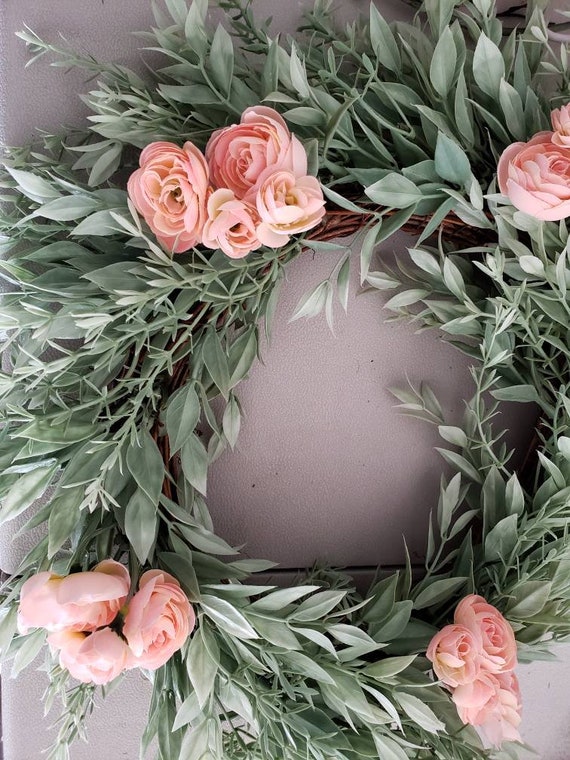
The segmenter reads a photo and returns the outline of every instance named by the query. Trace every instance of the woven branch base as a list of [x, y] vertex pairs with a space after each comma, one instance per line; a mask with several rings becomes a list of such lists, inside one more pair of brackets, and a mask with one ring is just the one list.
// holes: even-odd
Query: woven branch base
[[[308, 239], [325, 241], [352, 236], [358, 232], [372, 219], [372, 212], [383, 212], [384, 217], [388, 218], [394, 215], [398, 210], [384, 210], [380, 207], [358, 201], [366, 208], [370, 208], [371, 214], [354, 212], [334, 207], [329, 209], [321, 224], [308, 235]], [[434, 235], [440, 230], [444, 238], [460, 248], [480, 246], [494, 243], [498, 239], [494, 229], [471, 227], [464, 222], [451, 211], [443, 220]], [[400, 229], [404, 232], [412, 235], [419, 236], [431, 220], [431, 216], [413, 214]]]

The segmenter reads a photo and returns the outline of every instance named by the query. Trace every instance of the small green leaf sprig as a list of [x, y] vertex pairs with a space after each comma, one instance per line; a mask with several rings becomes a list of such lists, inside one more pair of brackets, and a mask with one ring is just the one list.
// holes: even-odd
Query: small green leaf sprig
[[[0, 179], [3, 190], [1, 271], [10, 288], [0, 311], [11, 369], [0, 376], [1, 519], [7, 521], [44, 498], [28, 527], [46, 524], [46, 533], [3, 589], [0, 649], [13, 657], [16, 671], [29, 663], [43, 646], [41, 635], [15, 636], [18, 591], [29, 574], [49, 568], [63, 575], [108, 556], [128, 564], [133, 578], [151, 563], [177, 576], [198, 614], [196, 633], [165, 667], [151, 674], [153, 694], [143, 749], [156, 737], [160, 758], [351, 758], [358, 756], [418, 760], [514, 757], [515, 747], [487, 750], [474, 730], [462, 724], [447, 692], [434, 682], [424, 653], [436, 630], [448, 621], [459, 597], [478, 592], [505, 614], [516, 630], [520, 659], [548, 656], [548, 644], [570, 633], [567, 541], [568, 435], [566, 303], [567, 227], [530, 220], [492, 196], [496, 161], [505, 146], [544, 127], [551, 105], [539, 87], [543, 73], [553, 75], [563, 97], [568, 81], [564, 47], [558, 56], [543, 38], [541, 10], [530, 8], [528, 25], [504, 40], [491, 3], [427, 2], [414, 24], [392, 26], [373, 7], [367, 20], [343, 30], [333, 29], [327, 3], [318, 3], [293, 45], [272, 37], [254, 22], [249, 3], [223, 2], [234, 13], [233, 34], [206, 25], [206, 1], [166, 0], [149, 43], [168, 59], [147, 83], [123, 67], [100, 65], [44, 43], [29, 31], [24, 34], [34, 53], [59, 52], [60, 63], [87, 66], [100, 80], [87, 99], [94, 116], [88, 128], [11, 153]], [[236, 389], [257, 356], [260, 325], [269, 333], [283, 268], [306, 242], [237, 262], [198, 248], [174, 259], [165, 254], [128, 204], [123, 186], [110, 180], [118, 167], [132, 171], [137, 151], [158, 140], [204, 144], [213, 130], [234, 122], [247, 106], [262, 101], [278, 108], [306, 141], [310, 162], [326, 183], [328, 197], [349, 213], [369, 212], [368, 200], [389, 207], [363, 216], [362, 278], [371, 288], [399, 288], [387, 307], [441, 329], [476, 360], [474, 393], [461, 426], [448, 426], [429, 387], [396, 392], [404, 411], [437, 423], [452, 476], [442, 480], [440, 499], [429, 526], [425, 573], [418, 579], [409, 563], [360, 596], [344, 573], [318, 569], [300, 586], [281, 589], [254, 582], [272, 564], [242, 557], [215, 533], [205, 500], [208, 464], [237, 439], [241, 414]], [[537, 403], [543, 415], [536, 466], [522, 477], [495, 427], [499, 400]], [[397, 273], [372, 269], [373, 248], [417, 213], [432, 215], [420, 242]], [[498, 243], [459, 254], [443, 238], [436, 248], [425, 242], [451, 210], [466, 224], [491, 229]], [[345, 307], [349, 255], [344, 252], [330, 279], [300, 303], [296, 316], [330, 315], [335, 286]], [[62, 758], [91, 706], [92, 689], [69, 690], [67, 712], [53, 757]], [[67, 690], [66, 675], [54, 667], [49, 698]], [[335, 244], [312, 240], [309, 247], [339, 252]], [[220, 420], [211, 403], [220, 394], [225, 403]]]

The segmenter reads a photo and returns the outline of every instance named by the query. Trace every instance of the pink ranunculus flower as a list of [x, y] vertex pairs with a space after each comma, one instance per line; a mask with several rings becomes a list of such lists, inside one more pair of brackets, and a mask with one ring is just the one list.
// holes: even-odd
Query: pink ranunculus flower
[[138, 667], [154, 670], [162, 666], [177, 651], [181, 648], [195, 625], [195, 614], [178, 581], [167, 573], [156, 569], [145, 572], [141, 577], [138, 591], [131, 600], [124, 621], [123, 632], [133, 656], [129, 667]]
[[295, 177], [292, 172], [281, 170], [274, 172], [269, 169], [260, 178], [260, 182], [255, 197], [255, 201], [261, 224], [257, 227], [257, 235], [262, 244], [276, 249], [286, 244], [292, 235], [314, 228], [321, 220], [325, 213], [323, 193], [320, 184], [314, 176]]
[[570, 216], [570, 149], [554, 144], [554, 132], [540, 132], [527, 142], [517, 142], [505, 149], [500, 158], [497, 171], [499, 188], [502, 193], [507, 196], [516, 208], [542, 221], [556, 221]]
[[477, 630], [473, 630], [462, 625], [454, 624], [446, 626], [433, 637], [427, 650], [426, 656], [432, 662], [434, 671], [438, 679], [451, 688], [464, 684], [470, 684], [479, 676], [481, 669], [481, 637]]
[[144, 148], [139, 159], [140, 168], [132, 173], [127, 184], [128, 194], [137, 210], [143, 217], [161, 244], [173, 253], [186, 251], [201, 241], [202, 230], [206, 219], [206, 208], [209, 191], [209, 169], [203, 155], [193, 143], [187, 141], [182, 148], [171, 142], [153, 142]]
[[61, 631], [65, 629], [72, 631], [93, 631], [112, 622], [125, 602], [130, 591], [130, 577], [126, 568], [119, 563], [109, 559], [101, 562], [90, 571], [71, 574], [64, 577], [48, 572], [41, 572], [29, 578], [22, 586], [18, 614], [18, 630], [24, 635], [31, 628], [41, 627], [51, 632]]
[[76, 679], [84, 683], [93, 683], [99, 685], [106, 684], [113, 680], [126, 669], [131, 655], [125, 641], [115, 632], [109, 628], [104, 628], [87, 635], [82, 632], [64, 631], [53, 633], [48, 637], [48, 643], [55, 649], [59, 651], [59, 660], [61, 667], [67, 670]]
[[250, 204], [236, 198], [234, 192], [228, 189], [218, 189], [208, 199], [208, 218], [204, 227], [202, 241], [205, 246], [212, 249], [220, 248], [229, 258], [242, 258], [252, 251], [262, 246], [257, 236], [257, 225], [259, 221], [256, 208]]
[[551, 116], [551, 120], [554, 133], [552, 137], [552, 142], [559, 147], [570, 149], [570, 104], [566, 104], [560, 108], [552, 111]]
[[513, 672], [496, 674], [484, 674], [472, 683], [459, 686], [453, 692], [452, 698], [457, 708], [459, 716], [464, 723], [475, 726], [486, 743], [498, 747], [505, 741], [522, 741], [518, 730], [521, 720], [521, 697], [517, 678]]
[[231, 189], [239, 200], [243, 198], [257, 185], [262, 173], [268, 168], [275, 171], [281, 169], [288, 171], [299, 177], [307, 175], [307, 159], [306, 152], [302, 144], [289, 130], [284, 120], [276, 110], [266, 106], [255, 106], [244, 110], [239, 123], [218, 130], [213, 133], [206, 147], [206, 157], [210, 168], [212, 181], [216, 189], [225, 188]]
[[454, 619], [455, 623], [475, 632], [479, 635], [481, 643], [481, 652], [480, 663], [483, 670], [494, 673], [500, 673], [513, 670], [517, 664], [517, 647], [514, 632], [511, 625], [495, 607], [487, 603], [483, 597], [472, 594], [464, 598], [458, 605], [455, 611]]

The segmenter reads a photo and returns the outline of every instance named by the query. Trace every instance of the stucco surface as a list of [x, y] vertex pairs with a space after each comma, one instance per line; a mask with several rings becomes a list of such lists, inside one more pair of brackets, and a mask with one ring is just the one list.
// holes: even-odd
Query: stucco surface
[[[357, 255], [354, 262], [348, 316], [337, 310], [333, 336], [322, 318], [288, 323], [300, 295], [328, 275], [336, 262], [335, 254], [306, 255], [290, 266], [277, 315], [272, 343], [262, 347], [263, 360], [239, 389], [244, 415], [242, 431], [235, 453], [224, 454], [212, 468], [209, 484], [209, 502], [217, 530], [230, 542], [246, 545], [246, 553], [279, 561], [286, 568], [304, 567], [317, 559], [350, 567], [399, 564], [402, 560], [404, 533], [416, 561], [421, 561], [428, 513], [435, 503], [442, 461], [432, 447], [439, 442], [434, 428], [399, 414], [387, 387], [428, 381], [439, 397], [450, 423], [459, 418], [470, 389], [469, 360], [432, 333], [416, 334], [413, 325], [386, 322], [380, 294], [358, 294]], [[74, 48], [125, 64], [134, 61], [137, 41], [131, 33], [152, 23], [150, 4], [141, 0], [42, 0], [4, 0], [0, 5], [0, 138], [13, 145], [31, 137], [36, 127], [52, 131], [64, 123], [78, 123], [86, 113], [78, 95], [89, 87], [85, 73], [49, 67], [47, 58], [26, 70], [27, 51], [13, 33], [26, 24], [45, 39], [57, 40], [60, 32]], [[536, 664], [521, 669], [525, 708], [524, 734], [543, 760], [567, 760], [569, 707], [566, 688], [570, 674], [570, 652], [560, 664]], [[71, 760], [113, 757], [135, 760], [148, 697], [148, 685], [133, 673], [90, 722], [90, 745], [79, 744], [71, 750]], [[49, 740], [40, 702], [46, 675], [31, 670], [15, 681], [4, 678], [2, 689], [5, 760], [36, 760]], [[291, 29], [310, 1], [254, 0], [258, 16], [273, 15], [275, 30]], [[6, 571], [14, 570], [26, 547], [26, 539], [14, 541], [13, 528], [0, 534], [0, 566]], [[505, 418], [513, 441], [526, 439], [533, 410], [509, 409]], [[400, 235], [382, 246], [381, 256], [402, 255], [409, 240]], [[368, 7], [366, 0], [346, 0], [338, 4], [345, 19]], [[379, 4], [392, 15], [410, 13], [407, 7], [382, 0]]]

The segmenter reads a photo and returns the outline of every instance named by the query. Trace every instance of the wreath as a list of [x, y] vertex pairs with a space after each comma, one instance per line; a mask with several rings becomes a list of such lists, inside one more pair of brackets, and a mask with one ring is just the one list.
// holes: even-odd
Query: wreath
[[[294, 39], [283, 40], [255, 21], [249, 1], [219, 0], [229, 27], [207, 25], [207, 0], [163, 0], [148, 44], [164, 61], [144, 80], [123, 66], [99, 64], [43, 41], [29, 31], [20, 34], [36, 56], [56, 52], [58, 65], [83, 66], [99, 78], [86, 100], [92, 112], [88, 126], [7, 152], [2, 171], [2, 277], [8, 288], [1, 310], [7, 368], [1, 375], [1, 521], [6, 522], [39, 504], [26, 527], [45, 525], [45, 533], [2, 588], [1, 646], [17, 674], [45, 647], [51, 682], [46, 699], [61, 695], [65, 712], [51, 758], [63, 758], [93, 705], [94, 693], [132, 668], [141, 668], [154, 685], [143, 752], [156, 735], [159, 758], [407, 759], [516, 757], [521, 710], [516, 661], [548, 657], [550, 644], [570, 634], [569, 520], [570, 456], [568, 369], [570, 162], [569, 70], [565, 42], [546, 22], [539, 3], [529, 2], [506, 33], [492, 1], [425, 0], [411, 23], [388, 24], [373, 4], [367, 17], [337, 30], [327, 3], [318, 1]], [[429, 387], [397, 392], [403, 411], [439, 425], [442, 456], [451, 468], [430, 521], [424, 573], [416, 578], [410, 563], [358, 595], [349, 576], [334, 569], [313, 571], [304, 585], [280, 588], [255, 584], [255, 574], [271, 564], [242, 557], [215, 532], [205, 503], [208, 466], [226, 446], [234, 447], [240, 428], [239, 384], [256, 360], [260, 326], [269, 331], [283, 269], [291, 259], [310, 250], [340, 251], [332, 276], [301, 300], [294, 317], [330, 316], [335, 296], [346, 307], [349, 254], [329, 241], [344, 234], [360, 241], [361, 282], [369, 288], [398, 290], [386, 305], [399, 316], [442, 329], [473, 361], [474, 391], [461, 426], [448, 426]], [[536, 404], [541, 414], [534, 447], [518, 472], [494, 420], [501, 400]], [[373, 247], [400, 228], [415, 230], [419, 241], [395, 270], [373, 269]]]

